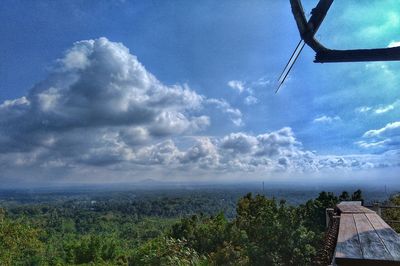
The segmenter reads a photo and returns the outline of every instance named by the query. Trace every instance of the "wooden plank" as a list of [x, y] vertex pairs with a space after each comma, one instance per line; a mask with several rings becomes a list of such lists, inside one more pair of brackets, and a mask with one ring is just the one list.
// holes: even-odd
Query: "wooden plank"
[[311, 12], [312, 16], [310, 18], [308, 22], [308, 26], [312, 31], [314, 35], [315, 35], [326, 15], [333, 2], [333, 0], [320, 0], [317, 5]]
[[290, 0], [292, 11], [301, 36], [307, 34], [308, 31], [309, 33], [309, 29], [305, 15], [303, 7], [300, 0]]
[[[318, 16], [313, 14], [314, 20], [307, 22], [302, 5], [300, 0], [290, 0], [292, 10], [296, 23], [298, 27], [301, 38], [316, 52], [327, 49], [319, 43], [314, 37], [315, 33], [319, 26], [318, 24], [321, 17], [321, 15], [326, 16], [320, 12], [323, 12], [327, 12], [329, 8], [327, 4], [331, 1], [329, 0], [320, 0], [321, 4], [318, 11], [321, 13]], [[312, 28], [310, 27], [312, 23], [318, 23]]]
[[357, 205], [361, 206], [362, 204], [362, 202], [360, 201], [343, 201], [338, 204], [339, 205]]
[[394, 260], [399, 261], [400, 261], [400, 236], [380, 217], [376, 214], [368, 213], [366, 215], [372, 225], [388, 251], [390, 253]]
[[340, 221], [339, 230], [336, 248], [335, 253], [335, 257], [338, 262], [342, 259], [362, 259], [363, 256], [359, 239], [354, 219], [352, 214], [341, 214]]
[[316, 56], [314, 62], [323, 63], [346, 62], [357, 62], [380, 61], [400, 61], [400, 47], [394, 47], [392, 48], [365, 49], [347, 50], [332, 50], [328, 49], [316, 51]]
[[353, 214], [354, 219], [357, 230], [363, 256], [364, 259], [377, 260], [393, 260], [393, 258], [384, 245], [381, 240], [374, 228], [365, 214], [355, 213], [357, 214]]
[[375, 212], [363, 206], [351, 204], [338, 204], [337, 206], [341, 213], [375, 213]]

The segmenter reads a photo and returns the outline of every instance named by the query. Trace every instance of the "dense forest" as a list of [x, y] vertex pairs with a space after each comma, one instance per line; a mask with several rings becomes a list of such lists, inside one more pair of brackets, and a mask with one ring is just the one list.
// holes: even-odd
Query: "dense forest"
[[[1, 265], [311, 265], [323, 243], [325, 226], [325, 208], [331, 207], [343, 200], [363, 200], [362, 192], [358, 190], [353, 193], [343, 192], [338, 195], [330, 192], [322, 192], [315, 198], [296, 205], [262, 195], [231, 193], [224, 191], [196, 191], [167, 193], [161, 192], [130, 193], [126, 192], [89, 195], [72, 193], [65, 195], [42, 194], [38, 196], [24, 196], [13, 193], [0, 198], [0, 257]], [[400, 220], [400, 211], [391, 210], [384, 214], [391, 220]], [[400, 205], [400, 197], [393, 196], [390, 200], [395, 204]]]

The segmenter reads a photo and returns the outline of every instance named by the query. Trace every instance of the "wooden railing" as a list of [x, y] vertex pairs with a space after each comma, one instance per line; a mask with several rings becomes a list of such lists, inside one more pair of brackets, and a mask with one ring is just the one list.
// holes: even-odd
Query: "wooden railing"
[[396, 209], [400, 210], [400, 206], [386, 205], [382, 205], [379, 203], [375, 203], [372, 205], [368, 205], [364, 206], [374, 211], [386, 222], [392, 224], [400, 224], [400, 220], [391, 220], [386, 218], [384, 214], [385, 214], [384, 210], [389, 209]]

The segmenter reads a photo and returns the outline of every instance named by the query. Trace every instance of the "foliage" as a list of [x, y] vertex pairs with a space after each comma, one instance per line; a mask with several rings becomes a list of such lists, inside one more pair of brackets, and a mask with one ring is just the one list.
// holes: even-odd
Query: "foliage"
[[363, 199], [363, 195], [361, 190], [359, 189], [357, 190], [352, 194], [351, 199], [353, 201], [363, 201], [361, 202], [365, 201]]
[[[394, 221], [400, 221], [400, 209], [384, 209], [382, 214], [385, 219], [385, 220]], [[393, 195], [389, 200], [389, 204], [395, 206], [400, 206], [400, 194], [396, 194], [398, 195]], [[395, 231], [399, 233], [400, 233], [400, 224], [398, 223], [393, 223], [391, 224], [390, 224]]]
[[23, 221], [17, 220], [12, 221], [3, 217], [0, 221], [0, 259], [1, 265], [34, 265], [41, 262], [44, 254], [44, 245], [39, 239], [40, 230], [34, 229], [31, 225]]
[[[322, 241], [325, 228], [325, 208], [332, 207], [342, 200], [362, 200], [362, 191], [356, 191], [351, 195], [344, 191], [339, 197], [332, 193], [323, 191], [315, 198], [297, 206], [290, 205], [285, 202], [259, 195], [248, 194], [237, 201], [235, 212], [230, 209], [235, 197], [231, 195], [210, 193], [199, 194], [193, 193], [193, 199], [187, 194], [176, 196], [155, 195], [147, 192], [140, 197], [124, 193], [110, 197], [91, 197], [70, 195], [52, 202], [53, 196], [44, 195], [45, 200], [37, 199], [35, 203], [10, 201], [2, 204], [6, 208], [0, 208], [0, 265], [310, 265]], [[400, 197], [391, 199], [394, 203], [400, 201]], [[220, 213], [215, 212], [220, 207]]]
[[294, 207], [288, 206], [282, 200], [279, 204], [273, 199], [269, 199], [259, 195], [254, 198], [249, 194], [241, 199], [238, 204], [238, 214], [235, 222], [239, 230], [246, 233], [247, 245], [246, 249], [252, 265], [307, 265], [315, 254], [315, 248], [312, 247], [312, 243], [315, 242], [315, 234], [304, 226]]
[[130, 260], [130, 264], [135, 265], [168, 265], [175, 266], [192, 265], [194, 266], [207, 265], [207, 261], [205, 256], [201, 256], [192, 248], [188, 247], [187, 242], [183, 239], [177, 239], [166, 237], [160, 237], [152, 240], [143, 245], [135, 250]]
[[350, 196], [348, 192], [347, 191], [343, 191], [339, 197], [339, 201], [348, 201], [350, 200]]
[[305, 226], [295, 207], [288, 206], [283, 202], [277, 203], [275, 199], [268, 199], [263, 196], [258, 195], [254, 197], [250, 193], [240, 200], [237, 206], [237, 217], [229, 223], [221, 213], [214, 217], [206, 218], [195, 216], [183, 220], [172, 228], [171, 236], [178, 239], [187, 239], [189, 245], [202, 254], [206, 255], [218, 265], [308, 265], [315, 254], [316, 250], [312, 243], [317, 243], [316, 234]]
[[183, 218], [180, 223], [176, 224], [172, 227], [172, 231], [171, 236], [178, 239], [187, 239], [192, 247], [202, 253], [208, 253], [214, 250], [223, 243], [223, 242], [227, 237], [228, 231], [227, 233], [228, 228], [227, 227], [228, 223], [226, 219], [223, 214], [216, 215], [218, 216], [207, 218], [199, 217], [195, 215], [190, 218]]

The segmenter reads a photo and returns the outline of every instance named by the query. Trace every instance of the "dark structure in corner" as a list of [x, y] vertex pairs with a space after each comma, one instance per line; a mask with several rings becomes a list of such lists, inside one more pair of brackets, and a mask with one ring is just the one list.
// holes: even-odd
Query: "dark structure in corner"
[[395, 47], [371, 49], [338, 50], [328, 48], [321, 44], [315, 37], [316, 34], [326, 15], [334, 0], [320, 0], [315, 8], [311, 12], [311, 18], [307, 21], [301, 2], [301, 0], [290, 0], [292, 10], [300, 35], [301, 39], [285, 67], [279, 78], [279, 83], [277, 92], [288, 75], [297, 58], [300, 54], [305, 44], [312, 48], [316, 53], [314, 62], [319, 63], [355, 62], [376, 61], [400, 61], [400, 47]]

